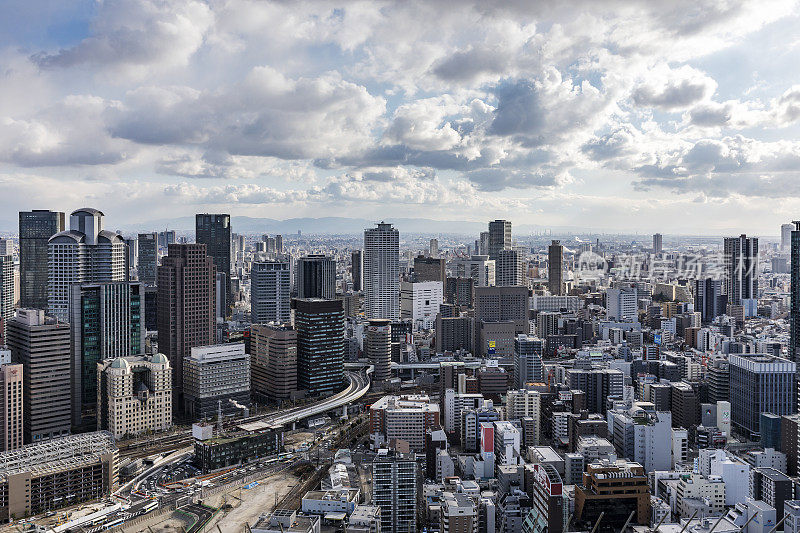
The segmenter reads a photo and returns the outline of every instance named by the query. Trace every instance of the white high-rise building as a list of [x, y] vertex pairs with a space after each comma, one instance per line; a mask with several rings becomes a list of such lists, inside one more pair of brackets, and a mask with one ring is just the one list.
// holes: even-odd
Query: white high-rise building
[[[0, 320], [2, 318], [3, 328], [14, 315], [15, 289], [15, 281], [13, 257], [10, 255], [0, 255]], [[0, 336], [4, 336], [4, 331], [0, 329]]]
[[443, 284], [437, 281], [427, 282], [402, 282], [401, 287], [401, 318], [412, 320], [415, 328], [428, 329], [433, 328], [439, 308], [444, 301]]
[[635, 287], [623, 287], [619, 288], [610, 288], [606, 290], [607, 308], [607, 317], [609, 320], [638, 322], [638, 313], [637, 290]]
[[267, 323], [271, 322], [288, 323], [291, 319], [291, 277], [289, 262], [267, 261], [253, 263], [251, 273], [251, 314], [253, 323]]
[[124, 240], [121, 236], [103, 228], [103, 212], [92, 208], [84, 208], [72, 212], [70, 216], [70, 229], [53, 235], [48, 241], [48, 313], [63, 322], [68, 322], [69, 316], [70, 285], [78, 283], [126, 281], [126, 252]]
[[522, 249], [518, 248], [499, 250], [496, 262], [496, 286], [506, 286], [527, 285], [525, 255]]
[[364, 236], [363, 273], [364, 295], [364, 311], [367, 319], [382, 318], [393, 320], [399, 319], [400, 315], [399, 248], [399, 231], [389, 223], [380, 222], [376, 228], [365, 229]]

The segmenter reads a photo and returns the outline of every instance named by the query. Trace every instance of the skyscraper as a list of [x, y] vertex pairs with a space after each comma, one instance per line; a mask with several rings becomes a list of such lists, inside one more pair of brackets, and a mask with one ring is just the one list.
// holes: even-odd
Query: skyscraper
[[138, 261], [137, 265], [138, 279], [141, 283], [150, 286], [155, 286], [157, 279], [158, 253], [158, 235], [154, 233], [142, 233], [138, 235]]
[[758, 434], [760, 430], [760, 416], [762, 412], [784, 415], [796, 412], [796, 406], [794, 402], [796, 386], [795, 382], [796, 364], [789, 360], [762, 354], [733, 354], [729, 356], [731, 416], [733, 424], [749, 434]]
[[276, 253], [281, 254], [284, 252], [282, 235], [278, 234], [276, 234], [275, 239], [275, 249]]
[[391, 322], [386, 319], [370, 319], [366, 328], [364, 339], [364, 348], [365, 354], [369, 361], [374, 367], [374, 372], [372, 378], [374, 387], [379, 389], [388, 382], [391, 377], [390, 364], [391, 366]]
[[444, 284], [446, 280], [446, 276], [445, 259], [436, 257], [427, 257], [420, 255], [414, 258], [414, 281], [419, 282], [437, 281]]
[[0, 370], [0, 451], [7, 451], [21, 448], [24, 443], [24, 433], [23, 428], [24, 408], [23, 404], [24, 390], [23, 386], [24, 382], [23, 377], [24, 370], [22, 364], [2, 364]]
[[324, 255], [311, 255], [298, 258], [296, 266], [296, 290], [298, 298], [313, 298], [334, 299], [336, 292], [336, 261], [331, 257]]
[[85, 431], [95, 430], [97, 417], [97, 364], [106, 359], [144, 354], [145, 335], [144, 318], [145, 309], [144, 292], [142, 284], [135, 282], [98, 283], [76, 284], [71, 286], [69, 322], [71, 329], [72, 361], [71, 365], [72, 401], [72, 427]]
[[663, 241], [662, 234], [656, 232], [653, 236], [653, 253], [658, 254], [662, 253], [663, 249]]
[[512, 242], [512, 226], [510, 221], [502, 220], [489, 221], [489, 234], [488, 251], [489, 259], [494, 260], [498, 259], [500, 250], [511, 248]]
[[786, 251], [790, 249], [791, 245], [791, 234], [795, 227], [793, 224], [781, 224], [781, 250]]
[[380, 222], [375, 228], [365, 230], [364, 237], [363, 276], [365, 301], [364, 306], [366, 318], [385, 318], [396, 321], [400, 315], [399, 272], [399, 232], [389, 223]]
[[790, 322], [790, 331], [789, 358], [796, 363], [800, 363], [800, 221], [794, 221], [796, 227], [790, 234], [791, 246], [790, 259], [791, 269]]
[[512, 286], [523, 285], [527, 286], [526, 269], [526, 264], [523, 253], [520, 249], [515, 248], [499, 250], [496, 265], [496, 286]]
[[271, 322], [288, 323], [291, 319], [291, 284], [289, 263], [277, 261], [254, 262], [251, 271], [251, 319], [253, 323], [267, 323]]
[[217, 272], [225, 274], [226, 314], [229, 314], [233, 304], [232, 298], [231, 275], [231, 227], [229, 214], [196, 214], [196, 243], [206, 245], [207, 253], [212, 259]]
[[353, 292], [358, 292], [362, 290], [363, 286], [362, 273], [362, 250], [353, 250], [351, 256], [351, 266], [352, 288]]
[[292, 327], [285, 325], [278, 325], [254, 324], [251, 328], [251, 391], [254, 396], [264, 399], [275, 401], [289, 400], [297, 392], [297, 332]]
[[183, 359], [191, 355], [191, 347], [212, 345], [215, 341], [215, 283], [216, 273], [213, 261], [206, 253], [206, 244], [172, 244], [158, 269], [158, 308], [157, 319], [159, 346], [159, 351], [168, 357], [173, 371], [173, 394], [179, 401], [172, 404], [176, 413], [182, 410], [181, 396], [183, 389]]
[[545, 350], [545, 341], [539, 338], [523, 334], [515, 336], [514, 345], [514, 386], [519, 389], [524, 389], [527, 383], [531, 383], [542, 382], [544, 377], [544, 368], [542, 356]]
[[454, 276], [460, 278], [473, 278], [475, 287], [492, 286], [496, 285], [497, 272], [496, 261], [488, 259], [488, 255], [474, 255], [468, 258], [454, 260]]
[[548, 249], [548, 285], [550, 293], [554, 295], [564, 295], [563, 269], [563, 247], [558, 240], [553, 240]]
[[64, 230], [65, 216], [63, 212], [54, 212], [47, 210], [34, 210], [27, 212], [19, 212], [20, 289], [20, 306], [25, 308], [46, 309], [48, 302], [47, 284], [48, 280], [48, 240], [55, 234]]
[[438, 239], [434, 238], [430, 239], [429, 248], [429, 256], [432, 257], [438, 257], [439, 253], [439, 250]]
[[701, 313], [701, 319], [703, 323], [711, 323], [715, 317], [725, 313], [725, 298], [722, 294], [722, 281], [717, 279], [708, 278], [694, 280], [694, 311]]
[[297, 336], [298, 386], [312, 396], [333, 394], [342, 388], [344, 367], [344, 317], [343, 302], [339, 300], [307, 299], [294, 299], [292, 303], [295, 313], [295, 326]]
[[8, 346], [12, 353], [12, 362], [23, 365], [23, 382], [24, 440], [26, 444], [34, 443], [70, 434], [70, 325], [51, 317], [46, 317], [43, 310], [29, 309], [18, 309], [15, 316], [8, 323]]
[[7, 322], [13, 317], [15, 298], [14, 268], [13, 257], [10, 255], [0, 255], [0, 345], [4, 336], [4, 332]]
[[749, 299], [756, 299], [758, 295], [758, 264], [759, 250], [757, 238], [748, 238], [743, 234], [737, 237], [724, 238], [724, 260], [726, 277], [724, 288], [727, 295], [727, 304], [742, 305], [742, 300]]
[[413, 533], [417, 531], [417, 501], [419, 478], [418, 466], [413, 454], [402, 454], [398, 452], [381, 450], [373, 461], [372, 469], [373, 473], [372, 503], [380, 507], [380, 528], [383, 533]]
[[70, 216], [70, 229], [53, 235], [48, 241], [48, 313], [64, 322], [69, 321], [69, 309], [70, 287], [74, 284], [98, 282], [114, 282], [127, 280], [126, 263], [126, 248], [122, 236], [103, 229], [103, 212], [92, 208], [84, 208], [72, 212]]

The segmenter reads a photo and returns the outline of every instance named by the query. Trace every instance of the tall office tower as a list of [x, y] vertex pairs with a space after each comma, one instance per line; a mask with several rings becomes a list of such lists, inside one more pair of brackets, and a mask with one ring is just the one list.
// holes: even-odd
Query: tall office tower
[[184, 358], [184, 382], [183, 387], [185, 411], [189, 418], [195, 419], [216, 418], [220, 408], [225, 415], [248, 414], [250, 403], [250, 355], [246, 353], [244, 343], [225, 343], [216, 345], [193, 347], [189, 357]]
[[399, 254], [399, 232], [389, 223], [380, 222], [376, 228], [366, 229], [364, 235], [363, 275], [365, 300], [364, 305], [366, 318], [384, 318], [396, 321], [400, 315]]
[[436, 281], [445, 284], [446, 276], [445, 259], [436, 257], [427, 257], [420, 255], [414, 258], [414, 281], [421, 282]]
[[54, 212], [47, 210], [35, 210], [27, 212], [21, 211], [19, 217], [20, 293], [20, 306], [24, 308], [46, 309], [48, 302], [48, 240], [55, 234], [65, 230], [65, 216], [63, 212]]
[[70, 285], [83, 283], [124, 281], [128, 278], [126, 270], [126, 254], [125, 243], [120, 235], [103, 229], [103, 212], [92, 208], [84, 208], [72, 212], [70, 216], [70, 229], [53, 235], [48, 241], [48, 313], [59, 320], [65, 322], [69, 320]]
[[365, 355], [374, 367], [373, 377], [372, 375], [373, 386], [378, 389], [387, 384], [391, 376], [390, 368], [391, 360], [391, 322], [387, 319], [370, 319], [365, 332], [364, 343], [364, 347]]
[[13, 256], [14, 254], [14, 244], [12, 240], [6, 239], [0, 239], [0, 256], [10, 255]]
[[258, 399], [278, 402], [291, 399], [297, 390], [297, 332], [288, 325], [268, 324], [254, 324], [251, 328], [251, 393]]
[[289, 262], [271, 261], [254, 262], [251, 271], [251, 322], [256, 323], [267, 323], [271, 322], [286, 323], [291, 320], [291, 282], [290, 267]]
[[694, 311], [701, 313], [701, 319], [703, 323], [710, 323], [718, 316], [725, 313], [725, 299], [722, 294], [722, 281], [714, 278], [694, 279]]
[[294, 299], [291, 304], [295, 310], [295, 327], [297, 331], [298, 387], [312, 396], [334, 394], [342, 388], [344, 367], [344, 317], [343, 302], [339, 300], [307, 299]]
[[2, 339], [4, 339], [4, 329], [8, 321], [13, 317], [15, 298], [15, 281], [13, 257], [10, 255], [0, 255], [0, 344], [3, 344]]
[[785, 251], [790, 250], [791, 244], [791, 234], [795, 229], [795, 223], [791, 224], [781, 224], [781, 250]]
[[511, 287], [475, 287], [475, 314], [476, 326], [479, 321], [491, 322], [514, 321], [520, 332], [528, 331], [528, 288], [521, 286]]
[[748, 238], [743, 234], [738, 237], [724, 238], [724, 260], [726, 276], [724, 288], [727, 295], [727, 303], [733, 305], [742, 305], [742, 300], [749, 299], [756, 299], [758, 295], [758, 264], [759, 250], [757, 238]]
[[564, 295], [564, 291], [563, 268], [564, 270], [563, 259], [563, 247], [558, 240], [553, 240], [548, 249], [548, 285], [550, 293], [554, 295]]
[[134, 238], [125, 238], [124, 240], [126, 252], [126, 266], [125, 270], [129, 278], [131, 277], [133, 272], [138, 268], [138, 239]]
[[0, 394], [0, 451], [7, 451], [22, 448], [24, 441], [23, 423], [24, 411], [23, 364], [2, 364], [0, 368], [0, 386], [2, 390]]
[[192, 347], [210, 345], [215, 343], [215, 285], [216, 271], [212, 259], [207, 256], [205, 244], [173, 244], [168, 247], [168, 255], [162, 258], [162, 263], [158, 269], [157, 326], [160, 352], [167, 356], [173, 371], [173, 397], [179, 401], [173, 401], [173, 410], [182, 411], [183, 373], [183, 358], [190, 356]]
[[543, 381], [544, 375], [544, 367], [542, 358], [545, 348], [545, 341], [546, 340], [523, 334], [515, 336], [514, 347], [514, 377], [515, 387], [519, 389], [525, 388], [526, 383], [538, 383]]
[[97, 418], [95, 425], [101, 430], [108, 430], [116, 439], [167, 430], [172, 426], [172, 374], [168, 360], [163, 354], [158, 353], [150, 357], [140, 355], [120, 357], [99, 362], [96, 366], [97, 380], [99, 384]]
[[430, 239], [429, 250], [429, 256], [432, 257], [438, 257], [439, 253], [438, 239], [434, 238]]
[[324, 255], [311, 255], [298, 258], [295, 269], [296, 275], [296, 290], [298, 298], [313, 298], [334, 299], [336, 292], [336, 261], [331, 257]]
[[796, 363], [785, 359], [762, 354], [738, 354], [729, 356], [730, 386], [730, 395], [732, 423], [743, 431], [751, 435], [758, 435], [760, 431], [760, 416], [762, 412], [768, 412], [779, 416], [796, 412], [795, 397], [795, 385]]
[[136, 282], [80, 283], [71, 286], [69, 322], [71, 330], [72, 362], [71, 374], [72, 392], [72, 426], [81, 432], [95, 430], [97, 418], [97, 364], [107, 359], [144, 354], [146, 332], [144, 324], [145, 309], [144, 292], [141, 284]]
[[176, 244], [176, 234], [174, 230], [166, 230], [158, 233], [158, 243], [159, 247], [163, 248], [167, 248], [171, 244]]
[[632, 285], [626, 287], [610, 288], [606, 290], [606, 302], [607, 316], [608, 320], [638, 322], [638, 292], [636, 287]]
[[573, 368], [566, 371], [566, 383], [570, 390], [580, 390], [586, 392], [586, 407], [590, 413], [601, 413], [605, 414], [607, 409], [606, 398], [610, 396], [622, 396], [624, 392], [624, 375], [621, 370], [608, 368], [602, 369], [581, 369]]
[[498, 251], [498, 257], [496, 261], [496, 286], [513, 286], [522, 285], [527, 286], [526, 269], [526, 264], [524, 256], [520, 250], [516, 249], [506, 249]]
[[351, 267], [352, 289], [355, 293], [363, 290], [362, 267], [362, 250], [353, 250], [351, 256]]
[[662, 253], [663, 249], [663, 236], [659, 233], [655, 233], [653, 236], [653, 253], [658, 254]]
[[790, 254], [791, 270], [790, 320], [790, 331], [789, 358], [796, 363], [800, 363], [800, 221], [794, 221], [796, 227], [790, 234], [790, 241], [791, 250]]
[[225, 302], [226, 315], [230, 314], [233, 303], [231, 280], [231, 227], [229, 214], [196, 214], [196, 230], [195, 239], [197, 244], [205, 244], [208, 256], [212, 259], [217, 272], [225, 274], [225, 289], [226, 293]]
[[156, 233], [140, 233], [138, 236], [138, 265], [137, 269], [138, 275], [138, 280], [143, 284], [149, 286], [155, 286], [157, 279], [158, 253], [158, 237]]
[[276, 234], [275, 239], [275, 245], [276, 253], [280, 254], [284, 252], [283, 241], [282, 235], [278, 234]]
[[509, 249], [512, 245], [512, 227], [510, 221], [502, 220], [489, 221], [489, 236], [488, 251], [489, 259], [494, 260], [498, 259], [500, 250]]
[[415, 533], [417, 529], [417, 513], [418, 481], [419, 477], [418, 466], [413, 454], [403, 454], [389, 450], [380, 450], [372, 464], [373, 478], [372, 503], [380, 507], [380, 529], [382, 533]]
[[70, 434], [70, 407], [71, 403], [70, 376], [70, 325], [51, 317], [46, 317], [43, 310], [29, 309], [18, 309], [15, 316], [9, 321], [7, 331], [7, 343], [12, 353], [12, 362], [23, 365], [23, 382], [24, 440], [26, 444], [34, 443]]
[[489, 250], [490, 234], [487, 230], [486, 232], [480, 232], [479, 238], [476, 242], [475, 255], [489, 255]]
[[496, 285], [497, 270], [495, 261], [488, 258], [488, 255], [474, 255], [468, 258], [454, 260], [454, 276], [460, 278], [472, 278], [476, 287], [492, 286]]

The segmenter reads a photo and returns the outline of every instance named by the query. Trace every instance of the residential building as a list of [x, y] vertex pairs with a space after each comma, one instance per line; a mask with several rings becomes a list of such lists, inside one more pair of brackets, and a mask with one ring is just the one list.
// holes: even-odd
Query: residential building
[[363, 278], [362, 273], [363, 269], [362, 256], [362, 250], [353, 250], [351, 256], [351, 267], [352, 289], [355, 293], [363, 290]]
[[372, 464], [372, 503], [380, 507], [381, 511], [381, 533], [417, 533], [417, 504], [420, 480], [417, 463], [413, 455], [384, 450], [380, 449]]
[[544, 379], [544, 366], [542, 358], [545, 350], [545, 341], [537, 337], [523, 334], [515, 336], [514, 345], [514, 382], [516, 387], [521, 389], [525, 387], [527, 383], [541, 383]]
[[758, 270], [759, 250], [757, 238], [749, 238], [743, 234], [738, 237], [725, 238], [723, 251], [725, 264], [725, 272], [724, 291], [727, 296], [727, 303], [733, 305], [742, 305], [742, 300], [758, 299]]
[[24, 443], [24, 425], [23, 421], [24, 411], [24, 369], [22, 364], [3, 363], [0, 367], [0, 386], [3, 391], [0, 395], [0, 451], [8, 451], [17, 449], [22, 447]]
[[518, 248], [499, 250], [496, 262], [496, 286], [527, 286], [526, 268], [527, 264], [523, 250]]
[[475, 502], [466, 494], [457, 492], [456, 493], [446, 491], [441, 494], [440, 501], [441, 506], [440, 515], [440, 533], [478, 533], [478, 515]]
[[48, 242], [48, 313], [64, 322], [69, 320], [70, 287], [74, 284], [97, 282], [114, 282], [125, 281], [128, 276], [126, 269], [126, 249], [124, 241], [120, 235], [103, 229], [103, 212], [92, 208], [84, 208], [70, 213], [70, 229], [53, 235]]
[[364, 353], [370, 363], [373, 367], [373, 386], [379, 389], [385, 386], [391, 378], [392, 345], [391, 338], [391, 322], [386, 319], [370, 319], [365, 329], [364, 340]]
[[420, 453], [425, 451], [427, 433], [440, 427], [439, 404], [431, 403], [429, 397], [424, 395], [405, 395], [403, 396], [385, 396], [370, 406], [370, 438], [373, 449], [386, 448], [394, 448], [396, 441], [402, 441], [407, 443], [411, 450]]
[[632, 511], [636, 511], [633, 520], [637, 524], [644, 525], [649, 523], [651, 510], [650, 493], [646, 472], [642, 465], [632, 462], [619, 461], [614, 463], [610, 462], [595, 463], [587, 465], [580, 484], [575, 486], [575, 508], [574, 512], [576, 527], [584, 527], [584, 524], [594, 524], [602, 512], [607, 525], [612, 524], [622, 526]]
[[364, 233], [363, 275], [365, 300], [364, 305], [366, 319], [383, 318], [397, 321], [400, 315], [399, 262], [399, 232], [388, 223], [381, 222], [374, 228], [366, 229]]

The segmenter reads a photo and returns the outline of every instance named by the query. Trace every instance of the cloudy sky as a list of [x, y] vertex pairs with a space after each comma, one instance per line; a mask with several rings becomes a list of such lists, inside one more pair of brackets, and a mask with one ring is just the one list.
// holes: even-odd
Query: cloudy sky
[[300, 216], [421, 217], [447, 220], [482, 220], [503, 217], [525, 224], [701, 234], [736, 232], [775, 235], [780, 224], [800, 215], [800, 8], [792, 1], [546, 2], [517, 1], [325, 2], [103, 0], [99, 1], [5, 0], [0, 9], [0, 219], [13, 221], [19, 209], [44, 208], [70, 210], [87, 204], [104, 210], [111, 226], [211, 211], [282, 219]]

